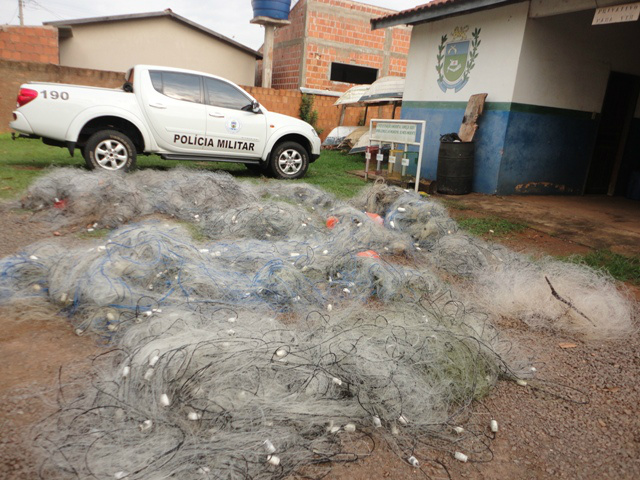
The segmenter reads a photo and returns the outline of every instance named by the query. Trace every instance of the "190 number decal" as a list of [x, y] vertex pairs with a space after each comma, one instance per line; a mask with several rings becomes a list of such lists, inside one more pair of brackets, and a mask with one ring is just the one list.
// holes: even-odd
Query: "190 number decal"
[[68, 100], [69, 98], [69, 93], [64, 91], [60, 92], [54, 90], [50, 91], [45, 90], [41, 92], [44, 98], [49, 98], [55, 100], [59, 99], [64, 100]]

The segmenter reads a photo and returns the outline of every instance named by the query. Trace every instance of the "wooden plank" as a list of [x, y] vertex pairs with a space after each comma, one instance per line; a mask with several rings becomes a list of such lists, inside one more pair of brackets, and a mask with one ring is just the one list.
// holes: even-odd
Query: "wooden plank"
[[476, 94], [471, 96], [467, 105], [461, 126], [458, 135], [463, 142], [469, 142], [473, 140], [476, 131], [478, 127], [477, 122], [478, 118], [483, 112], [485, 101], [488, 94], [485, 93], [481, 94]]

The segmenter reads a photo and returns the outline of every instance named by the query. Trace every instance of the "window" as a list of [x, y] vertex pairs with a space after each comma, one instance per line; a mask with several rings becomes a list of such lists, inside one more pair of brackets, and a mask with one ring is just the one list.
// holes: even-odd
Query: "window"
[[150, 71], [150, 76], [152, 84], [155, 90], [161, 93], [163, 93], [162, 82], [162, 73], [158, 71]]
[[330, 80], [335, 81], [356, 84], [372, 84], [377, 78], [378, 74], [378, 70], [374, 68], [338, 63], [331, 63], [331, 71]]
[[218, 107], [241, 110], [251, 105], [252, 101], [249, 97], [229, 83], [219, 80], [205, 77], [205, 83], [207, 94], [207, 103]]
[[200, 103], [201, 101], [201, 85], [200, 76], [196, 75], [174, 72], [150, 71], [151, 81], [155, 90], [169, 97], [179, 100]]

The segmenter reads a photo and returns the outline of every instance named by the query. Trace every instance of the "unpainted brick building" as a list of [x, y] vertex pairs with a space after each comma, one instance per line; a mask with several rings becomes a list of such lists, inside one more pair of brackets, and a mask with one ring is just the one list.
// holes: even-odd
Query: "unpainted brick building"
[[405, 76], [412, 27], [399, 26], [375, 31], [371, 30], [370, 19], [390, 14], [395, 11], [347, 0], [300, 0], [291, 11], [289, 18], [291, 24], [275, 31], [272, 87], [279, 89], [297, 89], [302, 88], [337, 91], [345, 91], [355, 84], [370, 84], [378, 78], [389, 75]]

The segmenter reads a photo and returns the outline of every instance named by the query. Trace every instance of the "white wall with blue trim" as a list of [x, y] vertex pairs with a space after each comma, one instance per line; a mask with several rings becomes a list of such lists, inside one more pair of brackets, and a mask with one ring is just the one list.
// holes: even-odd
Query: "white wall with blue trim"
[[[616, 71], [640, 75], [640, 62], [636, 59], [640, 23], [605, 26], [591, 26], [592, 11], [539, 18], [529, 18], [529, 1], [414, 26], [411, 43], [402, 113], [402, 118], [427, 120], [427, 131], [421, 176], [435, 180], [440, 134], [458, 131], [469, 96], [478, 93], [488, 93], [486, 108], [476, 135], [476, 154], [473, 190], [484, 193], [582, 193], [597, 131], [599, 117], [610, 71]], [[460, 74], [461, 50], [466, 56], [465, 74]], [[459, 47], [462, 41], [467, 48], [454, 48], [448, 56], [450, 46]]]

